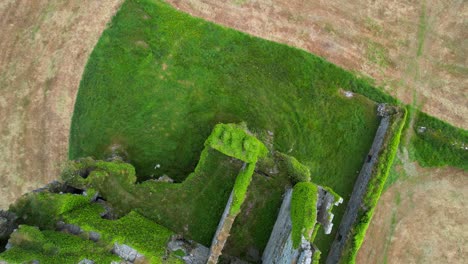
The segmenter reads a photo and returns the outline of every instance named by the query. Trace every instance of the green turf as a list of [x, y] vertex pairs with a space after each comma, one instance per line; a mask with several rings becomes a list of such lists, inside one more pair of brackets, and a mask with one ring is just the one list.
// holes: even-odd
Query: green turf
[[[344, 97], [340, 91], [346, 89], [366, 93], [370, 98], [380, 101], [396, 101], [352, 74], [304, 51], [257, 38], [201, 20], [180, 12], [158, 0], [127, 0], [100, 39], [89, 60], [80, 86], [72, 122], [70, 141], [70, 159], [90, 155], [102, 159], [109, 153], [111, 144], [120, 144], [125, 148], [140, 180], [167, 175], [181, 182], [194, 169], [203, 148], [203, 143], [215, 124], [245, 121], [250, 129], [265, 142], [269, 137], [273, 149], [294, 157], [309, 168], [313, 182], [331, 187], [346, 200], [351, 192], [355, 179], [370, 146], [378, 124], [374, 103], [359, 95], [349, 98]], [[206, 241], [212, 225], [219, 220], [205, 217], [204, 211], [191, 207], [200, 196], [180, 197], [165, 187], [165, 201], [186, 199], [187, 204], [180, 208], [162, 208], [155, 215], [173, 214], [193, 210], [194, 217], [191, 223], [201, 229], [210, 226], [202, 237]], [[226, 177], [224, 182], [212, 182], [206, 187], [208, 199], [225, 199], [234, 175], [221, 175], [223, 170], [214, 168], [210, 177]], [[330, 241], [319, 233], [315, 242], [322, 240], [320, 248], [326, 256]], [[347, 202], [339, 206], [334, 222], [338, 224]], [[251, 243], [261, 251], [263, 246], [253, 239]], [[278, 205], [278, 199], [262, 206]], [[253, 182], [263, 182], [254, 178], [263, 176], [254, 174]], [[274, 190], [279, 190], [285, 186], [275, 186]], [[264, 190], [261, 186], [252, 190]]]

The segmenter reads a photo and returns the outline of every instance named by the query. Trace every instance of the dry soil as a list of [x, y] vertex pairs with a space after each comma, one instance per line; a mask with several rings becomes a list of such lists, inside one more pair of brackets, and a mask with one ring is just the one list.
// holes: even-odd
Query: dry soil
[[465, 263], [468, 258], [468, 207], [468, 176], [462, 171], [448, 168], [432, 170], [417, 168], [416, 173], [390, 187], [382, 196], [366, 235], [363, 245], [358, 254], [357, 263], [363, 264], [386, 263], [404, 264], [417, 263]]
[[67, 1], [53, 0], [0, 0], [0, 7], [0, 173], [0, 208], [6, 208], [10, 202], [23, 193], [40, 186], [56, 178], [62, 162], [67, 159], [68, 139], [71, 116], [78, 86], [84, 67], [89, 55], [107, 23], [123, 0], [71, 0]]

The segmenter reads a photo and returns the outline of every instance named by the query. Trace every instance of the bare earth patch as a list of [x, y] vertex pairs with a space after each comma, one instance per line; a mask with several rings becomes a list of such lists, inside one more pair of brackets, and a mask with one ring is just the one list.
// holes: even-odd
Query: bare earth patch
[[417, 174], [390, 187], [382, 196], [366, 235], [363, 245], [358, 254], [357, 263], [464, 263], [468, 257], [468, 206], [468, 175], [462, 171], [448, 168], [442, 169], [427, 169], [417, 168]]
[[76, 94], [83, 71], [89, 55], [106, 25], [123, 0], [74, 0], [66, 1], [50, 0], [2, 0], [0, 4], [0, 26], [1, 30], [0, 47], [0, 208], [4, 208], [21, 194], [44, 184], [56, 178], [61, 164], [67, 157], [69, 129]]
[[468, 2], [436, 0], [416, 1], [398, 0], [394, 1], [380, 0], [327, 1], [281, 0], [166, 0], [171, 4], [183, 11], [257, 36], [299, 47], [324, 57], [332, 62], [350, 70], [375, 78], [384, 89], [407, 103], [412, 103], [414, 98], [424, 111], [460, 127], [468, 129], [468, 105], [466, 104], [468, 96], [468, 17]]

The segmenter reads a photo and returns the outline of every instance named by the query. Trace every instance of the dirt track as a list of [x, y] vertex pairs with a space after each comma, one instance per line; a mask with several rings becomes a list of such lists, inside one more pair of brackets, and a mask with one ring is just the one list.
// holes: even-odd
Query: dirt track
[[69, 1], [23, 0], [1, 0], [0, 5], [0, 125], [0, 188], [0, 208], [6, 208], [10, 202], [22, 193], [38, 187], [55, 178], [61, 163], [67, 156], [69, 127], [77, 90], [85, 64], [94, 46], [110, 18], [114, 14], [122, 0], [73, 0]]

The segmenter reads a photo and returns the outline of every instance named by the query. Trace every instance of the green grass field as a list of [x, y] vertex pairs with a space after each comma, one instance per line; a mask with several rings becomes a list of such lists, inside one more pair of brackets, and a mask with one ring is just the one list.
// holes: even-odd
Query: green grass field
[[[312, 182], [330, 187], [343, 197], [345, 202], [335, 209], [335, 225], [339, 224], [354, 183], [374, 136], [378, 124], [373, 101], [395, 103], [399, 102], [370, 85], [369, 80], [359, 79], [351, 73], [305, 51], [258, 38], [199, 19], [180, 12], [160, 0], [127, 0], [103, 34], [90, 57], [83, 76], [75, 106], [70, 138], [70, 159], [89, 156], [101, 159], [110, 154], [113, 145], [122, 145], [135, 169], [139, 182], [166, 174], [181, 183], [193, 171], [204, 147], [203, 143], [216, 124], [245, 122], [250, 130], [270, 148], [294, 157], [310, 169]], [[255, 172], [246, 199], [247, 212], [242, 212], [236, 220], [226, 250], [229, 254], [241, 256], [251, 247], [261, 251], [266, 244], [281, 200], [281, 195], [289, 181], [283, 177], [267, 178]], [[204, 190], [207, 199], [180, 195], [175, 186], [158, 187], [164, 202], [185, 199], [186, 203], [178, 203], [177, 208], [162, 206], [153, 212], [158, 222], [176, 231], [182, 222], [167, 220], [177, 218], [177, 213], [185, 212], [190, 216], [195, 232], [189, 234], [206, 244], [214, 232], [213, 228], [219, 219], [212, 219], [201, 210], [212, 200], [226, 201], [238, 168], [228, 166], [220, 155], [219, 165], [213, 163], [205, 177], [212, 177]], [[325, 257], [335, 234], [326, 236], [320, 231], [315, 241]], [[429, 146], [439, 149], [434, 140], [418, 137], [415, 142], [415, 152]], [[361, 93], [347, 99], [342, 93], [343, 89]], [[467, 164], [463, 158], [455, 164], [462, 167]], [[415, 153], [414, 157], [424, 160], [430, 159]], [[435, 159], [447, 151], [443, 148]], [[223, 208], [215, 207], [215, 215]], [[452, 165], [450, 160], [444, 165]]]

